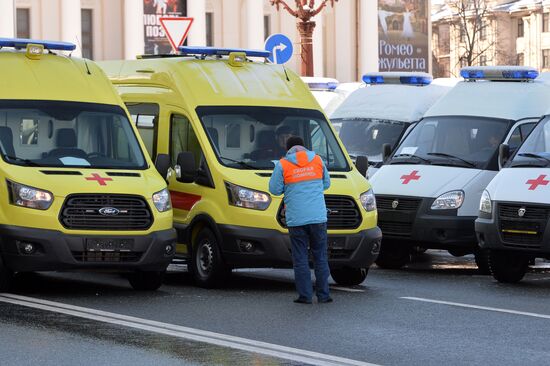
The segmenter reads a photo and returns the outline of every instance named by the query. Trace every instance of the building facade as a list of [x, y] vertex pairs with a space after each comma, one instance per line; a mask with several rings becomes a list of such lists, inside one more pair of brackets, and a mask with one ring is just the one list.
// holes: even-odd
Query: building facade
[[546, 0], [489, 0], [479, 3], [486, 8], [482, 18], [475, 20], [471, 13], [467, 24], [470, 29], [466, 31], [462, 30], [464, 22], [460, 20], [460, 15], [452, 6], [454, 0], [443, 0], [432, 4], [432, 34], [433, 56], [433, 72], [435, 76], [447, 77], [459, 75], [460, 68], [467, 65], [465, 58], [468, 41], [466, 35], [472, 35], [472, 24], [477, 20], [481, 25], [478, 30], [472, 50], [475, 56], [472, 65], [524, 65], [534, 67], [540, 71], [550, 71], [550, 1]]
[[[161, 13], [163, 4], [175, 7], [183, 15], [195, 18], [187, 40], [188, 45], [208, 45], [223, 47], [263, 48], [266, 36], [275, 33], [284, 33], [295, 41], [294, 56], [287, 66], [299, 71], [299, 35], [296, 28], [296, 19], [283, 10], [278, 11], [266, 0], [0, 0], [0, 37], [13, 37], [62, 40], [77, 44], [76, 54], [96, 60], [129, 59], [144, 53], [148, 35], [144, 30], [147, 7], [153, 6]], [[315, 75], [333, 77], [343, 82], [357, 81], [364, 72], [378, 70], [378, 27], [377, 4], [376, 0], [340, 0], [334, 8], [328, 7], [317, 17], [313, 40], [314, 50]]]

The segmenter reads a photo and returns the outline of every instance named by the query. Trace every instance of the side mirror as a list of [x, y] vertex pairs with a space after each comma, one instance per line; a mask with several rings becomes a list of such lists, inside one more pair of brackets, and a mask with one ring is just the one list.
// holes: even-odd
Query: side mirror
[[180, 152], [177, 157], [177, 164], [175, 168], [176, 178], [179, 181], [185, 183], [191, 183], [195, 181], [197, 174], [195, 163], [195, 159], [192, 152]]
[[357, 156], [356, 161], [355, 163], [356, 167], [361, 175], [366, 177], [367, 172], [369, 164], [368, 161], [368, 157], [366, 156]]
[[382, 147], [382, 160], [384, 163], [388, 160], [391, 155], [392, 151], [392, 145], [388, 143], [384, 143]]
[[169, 169], [171, 165], [171, 160], [169, 155], [167, 154], [157, 154], [155, 162], [155, 167], [159, 173], [163, 178], [164, 179], [166, 179], [168, 172]]
[[510, 157], [510, 149], [509, 145], [505, 144], [501, 144], [499, 147], [499, 163], [500, 167], [504, 167], [504, 166], [509, 159]]

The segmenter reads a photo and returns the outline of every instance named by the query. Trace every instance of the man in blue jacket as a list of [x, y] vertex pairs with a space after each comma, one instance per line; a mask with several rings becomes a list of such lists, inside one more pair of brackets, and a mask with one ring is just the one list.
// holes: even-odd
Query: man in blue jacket
[[291, 242], [296, 287], [299, 297], [293, 302], [307, 304], [312, 304], [312, 285], [309, 264], [308, 247], [310, 247], [313, 255], [316, 283], [316, 293], [319, 303], [333, 302], [329, 292], [328, 280], [330, 273], [327, 255], [327, 212], [324, 197], [324, 191], [330, 187], [330, 177], [327, 169], [320, 157], [312, 151], [307, 150], [301, 137], [293, 136], [287, 139], [286, 147], [288, 151], [275, 167], [269, 183], [269, 191], [274, 195], [284, 194], [285, 214]]

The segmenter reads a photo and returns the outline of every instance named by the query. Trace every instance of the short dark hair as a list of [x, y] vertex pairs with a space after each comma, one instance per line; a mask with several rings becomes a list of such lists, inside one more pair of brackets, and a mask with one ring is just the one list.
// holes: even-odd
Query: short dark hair
[[298, 146], [296, 145], [303, 146], [304, 146], [304, 141], [301, 137], [297, 136], [292, 136], [288, 138], [286, 142], [286, 146], [287, 150], [289, 150], [294, 146]]

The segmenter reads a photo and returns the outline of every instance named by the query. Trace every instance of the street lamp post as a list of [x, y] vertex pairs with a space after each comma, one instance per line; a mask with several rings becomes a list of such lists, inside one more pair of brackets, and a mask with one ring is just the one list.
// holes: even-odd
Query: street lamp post
[[299, 32], [301, 40], [301, 76], [314, 76], [313, 53], [313, 49], [312, 45], [313, 33], [316, 23], [311, 19], [321, 12], [326, 7], [329, 2], [332, 8], [337, 0], [322, 0], [320, 4], [315, 8], [315, 0], [295, 0], [296, 6], [293, 10], [284, 0], [270, 0], [271, 4], [275, 6], [279, 12], [281, 6], [291, 15], [297, 18], [297, 28]]

